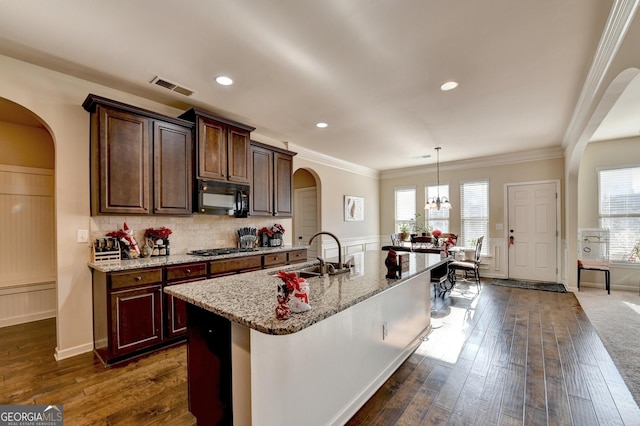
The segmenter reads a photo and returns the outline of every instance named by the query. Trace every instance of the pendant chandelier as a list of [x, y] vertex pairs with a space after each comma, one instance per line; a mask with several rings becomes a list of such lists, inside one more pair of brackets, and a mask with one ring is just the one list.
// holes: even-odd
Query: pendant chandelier
[[437, 197], [435, 198], [432, 197], [428, 199], [426, 204], [425, 209], [436, 210], [440, 210], [441, 208], [450, 209], [451, 205], [447, 197], [446, 196], [440, 197], [439, 190], [440, 183], [439, 182], [439, 152], [442, 147], [436, 147], [435, 149], [437, 153]]

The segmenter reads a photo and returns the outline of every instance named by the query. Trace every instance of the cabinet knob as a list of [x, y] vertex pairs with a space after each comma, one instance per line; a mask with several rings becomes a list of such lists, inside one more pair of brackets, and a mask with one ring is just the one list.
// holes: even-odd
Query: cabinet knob
[[191, 273], [191, 269], [186, 269], [186, 273]]
[[135, 281], [139, 281], [143, 278], [141, 276], [136, 276]]

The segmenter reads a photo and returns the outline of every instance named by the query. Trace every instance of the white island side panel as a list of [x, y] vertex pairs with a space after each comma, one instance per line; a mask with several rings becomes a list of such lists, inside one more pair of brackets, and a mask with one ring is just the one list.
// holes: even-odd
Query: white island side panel
[[[427, 271], [298, 332], [287, 335], [269, 335], [250, 329], [250, 379], [234, 367], [234, 386], [249, 380], [251, 389], [250, 402], [245, 399], [241, 410], [247, 410], [250, 405], [252, 425], [298, 424], [313, 425], [344, 424], [375, 392], [413, 351], [430, 326], [430, 272]], [[383, 339], [383, 323], [388, 323], [388, 335]], [[237, 374], [246, 377], [240, 380]], [[236, 413], [240, 407], [233, 407]]]

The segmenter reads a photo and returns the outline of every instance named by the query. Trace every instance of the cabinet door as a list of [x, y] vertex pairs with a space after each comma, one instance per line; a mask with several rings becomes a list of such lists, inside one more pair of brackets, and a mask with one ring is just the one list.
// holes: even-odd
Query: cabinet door
[[114, 356], [124, 355], [162, 342], [162, 289], [160, 284], [120, 291], [111, 292], [111, 348]]
[[186, 312], [187, 308], [187, 302], [165, 293], [167, 314], [167, 334], [166, 338], [170, 339], [181, 336], [186, 335], [187, 320], [187, 316]]
[[97, 165], [94, 161], [95, 169], [91, 173], [98, 177], [92, 180], [96, 186], [92, 191], [92, 197], [99, 197], [99, 202], [91, 202], [95, 210], [97, 205], [99, 211], [93, 211], [93, 214], [101, 213], [114, 214], [150, 214], [150, 149], [149, 120], [144, 117], [104, 107], [99, 106], [96, 111], [99, 116], [99, 133], [92, 149], [98, 158]]
[[227, 180], [233, 182], [247, 184], [250, 182], [249, 169], [250, 147], [250, 133], [244, 130], [232, 127], [228, 127], [228, 140], [227, 145], [228, 167]]
[[227, 149], [226, 126], [213, 120], [201, 117], [197, 118], [197, 137], [198, 153], [197, 160], [198, 164], [197, 177], [201, 179], [222, 180], [226, 181], [227, 167], [227, 160], [226, 153]]
[[193, 183], [192, 166], [192, 146], [193, 142], [191, 129], [176, 125], [159, 121], [154, 121], [154, 165], [154, 213], [159, 214], [187, 215], [192, 213], [192, 187]]
[[274, 199], [274, 216], [293, 216], [293, 199], [292, 176], [293, 161], [292, 156], [276, 152], [274, 154]]
[[254, 216], [273, 216], [273, 152], [260, 147], [252, 146], [251, 150], [252, 184], [250, 202], [250, 213]]

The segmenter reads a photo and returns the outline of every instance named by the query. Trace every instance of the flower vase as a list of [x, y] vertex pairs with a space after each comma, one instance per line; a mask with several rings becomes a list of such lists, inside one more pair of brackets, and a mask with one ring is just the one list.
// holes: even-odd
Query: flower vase
[[266, 234], [268, 233], [264, 233], [260, 234], [260, 245], [263, 247], [268, 247], [270, 244], [270, 240], [268, 235]]

